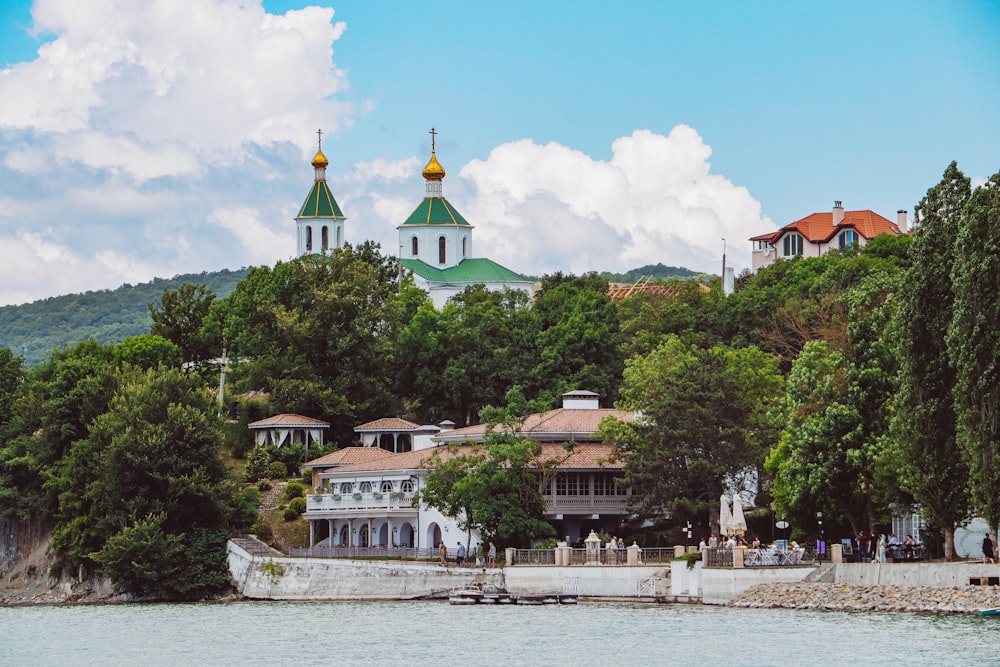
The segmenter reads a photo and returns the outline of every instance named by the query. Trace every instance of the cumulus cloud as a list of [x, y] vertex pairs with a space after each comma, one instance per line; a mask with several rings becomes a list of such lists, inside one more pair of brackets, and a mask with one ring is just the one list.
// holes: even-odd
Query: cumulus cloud
[[35, 0], [32, 11], [34, 33], [52, 36], [32, 60], [0, 69], [0, 294], [0, 304], [20, 302], [66, 292], [105, 288], [188, 272], [274, 262], [294, 253], [294, 226], [283, 214], [298, 169], [309, 179], [308, 159], [315, 149], [315, 127], [331, 132], [351, 123], [355, 110], [342, 99], [349, 86], [345, 73], [333, 64], [333, 45], [346, 29], [330, 8], [310, 7], [277, 15], [267, 13], [259, 0]]
[[711, 149], [692, 127], [679, 124], [666, 137], [643, 129], [613, 141], [611, 161], [601, 161], [556, 143], [540, 146], [526, 139], [497, 146], [486, 160], [474, 160], [461, 169], [461, 176], [473, 183], [474, 196], [467, 205], [466, 217], [476, 222], [476, 252], [521, 270], [537, 273], [559, 270], [626, 270], [646, 264], [662, 263], [718, 273], [724, 237], [729, 239], [730, 259], [737, 267], [750, 265], [744, 239], [771, 222], [762, 216], [760, 205], [746, 189], [710, 171]]

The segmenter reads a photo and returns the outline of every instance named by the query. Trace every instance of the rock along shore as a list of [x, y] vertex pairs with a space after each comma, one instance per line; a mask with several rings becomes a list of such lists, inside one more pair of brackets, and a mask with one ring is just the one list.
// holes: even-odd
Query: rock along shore
[[957, 614], [973, 614], [982, 609], [1000, 607], [1000, 586], [966, 586], [944, 587], [888, 585], [861, 585], [809, 582], [759, 584], [741, 593], [730, 602], [729, 606], [747, 608], [778, 608], [812, 610], [868, 612], [895, 612]]

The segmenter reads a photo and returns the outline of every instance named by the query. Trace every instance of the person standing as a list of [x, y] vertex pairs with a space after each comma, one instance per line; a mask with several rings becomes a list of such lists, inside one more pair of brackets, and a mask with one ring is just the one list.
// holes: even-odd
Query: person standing
[[869, 541], [868, 537], [865, 531], [861, 530], [856, 538], [858, 550], [858, 558], [859, 562], [867, 562], [868, 557]]
[[489, 544], [487, 568], [496, 568], [496, 560], [497, 550], [495, 544], [491, 541]]
[[447, 548], [443, 539], [439, 544], [440, 550], [440, 559], [442, 564], [447, 567], [448, 563], [447, 556]]
[[983, 557], [983, 563], [989, 562], [990, 563], [995, 563], [994, 554], [994, 546], [989, 533], [987, 532], [984, 537], [982, 545]]
[[459, 543], [456, 558], [456, 566], [461, 567], [466, 555], [466, 550], [463, 544]]

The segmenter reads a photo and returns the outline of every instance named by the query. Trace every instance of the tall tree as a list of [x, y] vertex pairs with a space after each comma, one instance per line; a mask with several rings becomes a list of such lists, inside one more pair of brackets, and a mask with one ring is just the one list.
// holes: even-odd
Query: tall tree
[[1000, 328], [1000, 173], [992, 176], [986, 184], [973, 192], [960, 218], [955, 247], [955, 260], [952, 272], [955, 300], [952, 326], [946, 338], [950, 357], [957, 370], [955, 390], [955, 405], [958, 423], [957, 440], [966, 457], [970, 472], [970, 487], [975, 508], [994, 530], [1000, 523], [1000, 383], [1000, 337], [996, 336]]
[[951, 275], [960, 217], [971, 194], [970, 182], [953, 161], [945, 171], [942, 180], [930, 189], [917, 206], [913, 241], [909, 251], [910, 265], [903, 274], [898, 294], [898, 310], [893, 326], [900, 369], [900, 390], [895, 400], [893, 431], [898, 451], [899, 482], [917, 501], [926, 520], [943, 532], [945, 559], [955, 558], [954, 530], [968, 519], [971, 508], [967, 491], [968, 467], [956, 442], [955, 390], [957, 369], [951, 362], [946, 340], [953, 319], [954, 295]]
[[626, 365], [621, 408], [638, 411], [642, 416], [629, 424], [608, 418], [601, 426], [602, 439], [616, 444], [624, 463], [625, 481], [639, 500], [636, 510], [648, 517], [662, 517], [664, 513], [708, 522], [722, 491], [753, 489], [767, 451], [777, 434], [772, 418], [774, 402], [780, 398], [782, 382], [776, 358], [754, 349], [735, 351], [720, 345], [707, 349], [688, 345], [676, 336], [669, 336], [664, 343], [647, 355], [630, 360]]
[[204, 285], [185, 284], [176, 290], [165, 289], [161, 298], [159, 308], [150, 302], [148, 306], [153, 322], [149, 330], [151, 334], [161, 336], [179, 347], [184, 362], [199, 362], [221, 354], [221, 349], [216, 350], [214, 342], [205, 337], [203, 326], [216, 295]]

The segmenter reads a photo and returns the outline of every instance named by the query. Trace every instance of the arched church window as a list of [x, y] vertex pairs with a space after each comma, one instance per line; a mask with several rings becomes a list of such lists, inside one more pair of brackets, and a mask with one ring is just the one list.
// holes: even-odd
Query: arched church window
[[348, 494], [352, 493], [352, 488], [353, 490], [352, 484], [348, 482], [345, 482], [340, 484], [340, 494]]
[[329, 247], [329, 227], [324, 225], [321, 230], [322, 245], [321, 248], [324, 253]]
[[342, 228], [338, 225], [336, 235], [336, 247], [339, 248], [343, 245], [343, 237], [342, 239], [343, 232]]
[[463, 236], [462, 241], [462, 254], [463, 258], [467, 256], [467, 248], [468, 238]]
[[439, 263], [442, 264], [446, 263], [446, 240], [444, 236], [440, 236], [439, 239]]
[[306, 229], [306, 249], [307, 253], [312, 251], [312, 230], [311, 226], [307, 226]]
[[419, 245], [418, 238], [414, 235], [411, 239], [411, 252], [412, 256], [418, 256], [419, 252]]

